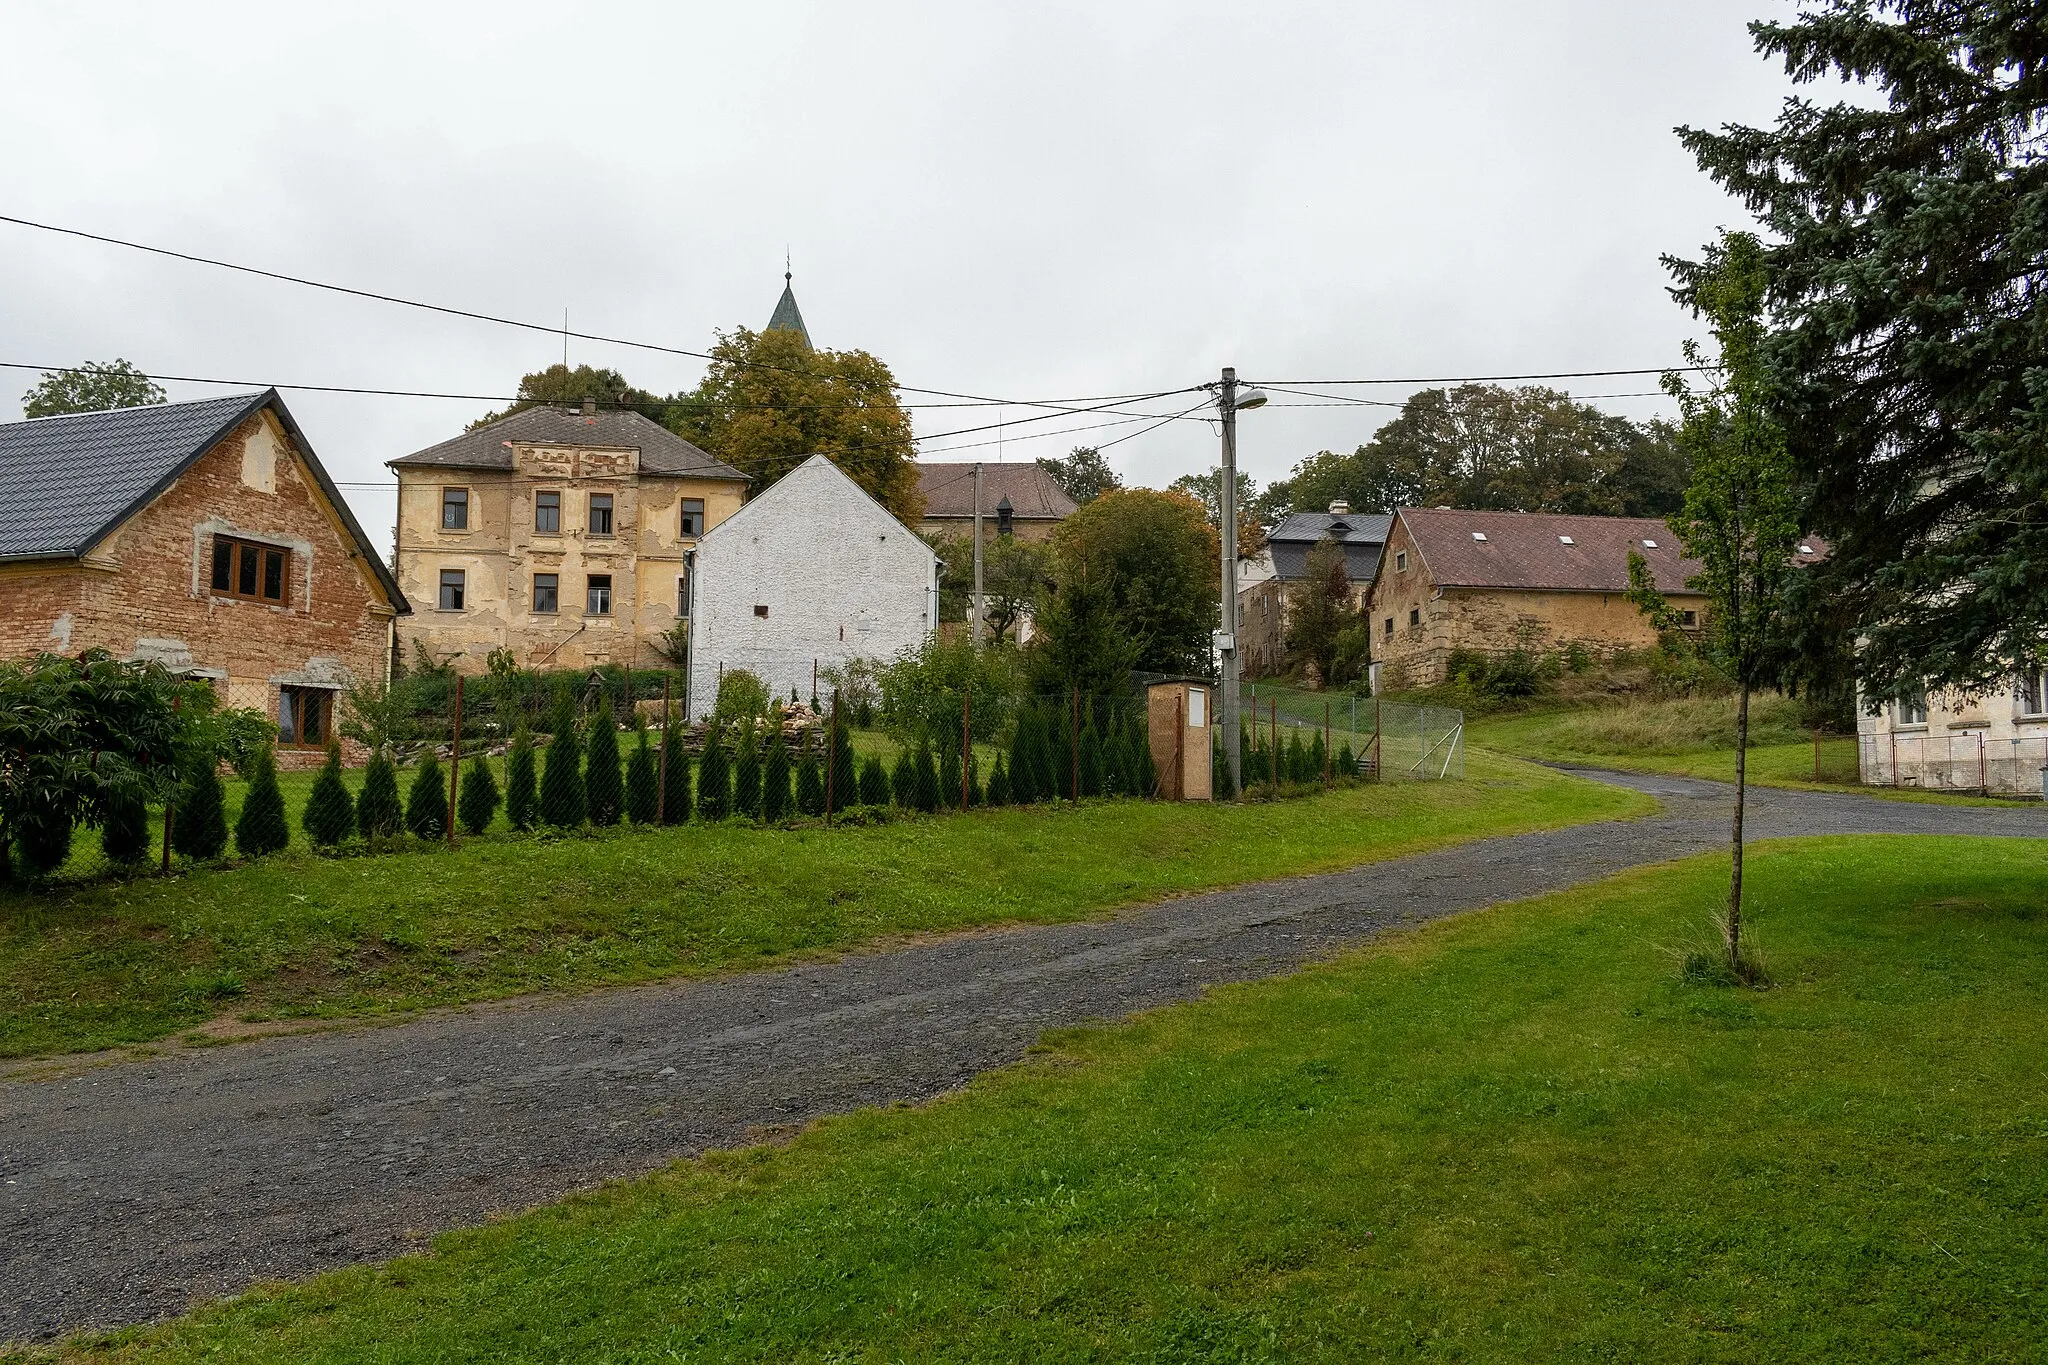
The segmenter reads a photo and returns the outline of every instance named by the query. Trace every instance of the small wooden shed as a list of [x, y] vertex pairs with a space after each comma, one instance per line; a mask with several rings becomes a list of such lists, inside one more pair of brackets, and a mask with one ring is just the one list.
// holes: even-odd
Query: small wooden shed
[[1148, 738], [1159, 783], [1159, 797], [1170, 800], [1213, 800], [1212, 767], [1212, 727], [1215, 722], [1215, 688], [1207, 680], [1190, 678], [1153, 681], [1147, 687]]

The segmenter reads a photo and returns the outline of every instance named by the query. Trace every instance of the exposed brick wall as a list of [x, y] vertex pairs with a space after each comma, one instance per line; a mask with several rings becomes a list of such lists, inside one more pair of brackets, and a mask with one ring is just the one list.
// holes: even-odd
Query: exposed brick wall
[[[265, 411], [252, 417], [88, 555], [81, 565], [15, 567], [0, 575], [0, 647], [13, 656], [44, 650], [72, 654], [99, 645], [122, 657], [152, 657], [214, 677], [225, 704], [256, 707], [275, 717], [282, 683], [337, 688], [354, 679], [384, 676], [392, 612], [349, 536], [293, 453], [285, 433]], [[214, 596], [209, 589], [211, 542], [216, 532], [292, 549], [289, 602], [283, 607]], [[303, 761], [287, 753], [280, 762], [289, 767]]]

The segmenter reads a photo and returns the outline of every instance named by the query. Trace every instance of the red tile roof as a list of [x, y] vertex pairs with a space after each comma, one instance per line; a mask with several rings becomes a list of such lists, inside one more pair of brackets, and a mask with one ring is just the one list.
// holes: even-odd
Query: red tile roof
[[[1701, 562], [1682, 556], [1677, 537], [1662, 519], [1493, 511], [1405, 508], [1397, 512], [1434, 583], [1440, 586], [1546, 590], [1619, 592], [1626, 588], [1629, 550], [1641, 552], [1651, 568], [1657, 585], [1663, 592], [1685, 591], [1686, 581], [1701, 571]], [[1825, 557], [1827, 546], [1812, 537], [1804, 537], [1796, 561], [1809, 564]]]
[[[1072, 514], [1078, 506], [1046, 471], [1034, 463], [982, 463], [982, 511], [985, 518], [994, 519], [997, 503], [1008, 496], [1015, 520], [1060, 520]], [[920, 463], [916, 465], [926, 518], [971, 518], [973, 514], [973, 463]]]

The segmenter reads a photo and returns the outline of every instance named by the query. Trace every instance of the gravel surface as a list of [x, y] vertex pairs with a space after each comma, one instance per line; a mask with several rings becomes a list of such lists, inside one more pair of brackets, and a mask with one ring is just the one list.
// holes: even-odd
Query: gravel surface
[[[279, 1038], [0, 1084], [0, 1339], [45, 1339], [67, 1329], [147, 1321], [264, 1279], [291, 1278], [413, 1250], [427, 1236], [713, 1147], [739, 1145], [764, 1126], [795, 1123], [868, 1104], [929, 1098], [1021, 1056], [1042, 1031], [1196, 997], [1206, 985], [1272, 975], [1388, 928], [1560, 888], [1725, 844], [1729, 788], [1690, 779], [1587, 773], [1658, 796], [1665, 808], [1653, 817], [1487, 840], [1347, 872], [1266, 883], [1143, 907], [1103, 921], [980, 932], [823, 963], [716, 979], [435, 1013], [401, 1025]], [[1753, 838], [1859, 831], [2048, 836], [2048, 811], [1932, 805], [1766, 789], [1752, 794]]]

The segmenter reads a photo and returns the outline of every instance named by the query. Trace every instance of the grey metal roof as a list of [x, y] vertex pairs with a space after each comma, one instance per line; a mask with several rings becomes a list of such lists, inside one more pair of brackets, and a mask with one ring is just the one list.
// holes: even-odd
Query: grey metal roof
[[1347, 574], [1353, 583], [1361, 585], [1370, 581], [1377, 569], [1381, 551], [1391, 528], [1393, 517], [1383, 514], [1299, 512], [1289, 515], [1267, 536], [1276, 577], [1288, 581], [1305, 577], [1307, 559], [1316, 542], [1328, 533], [1344, 547]]
[[785, 274], [785, 286], [765, 331], [783, 330], [793, 331], [800, 334], [806, 346], [811, 346], [811, 340], [794, 296], [789, 274]]
[[588, 415], [553, 405], [539, 405], [440, 443], [388, 462], [389, 466], [423, 466], [510, 471], [513, 467], [513, 445], [519, 444], [640, 450], [642, 474], [697, 477], [747, 482], [747, 476], [633, 410], [600, 410]]
[[253, 394], [47, 417], [0, 425], [0, 502], [15, 514], [0, 522], [0, 560], [79, 558], [171, 486], [175, 479], [256, 411], [271, 409], [398, 611], [409, 612], [410, 606], [275, 389]]

